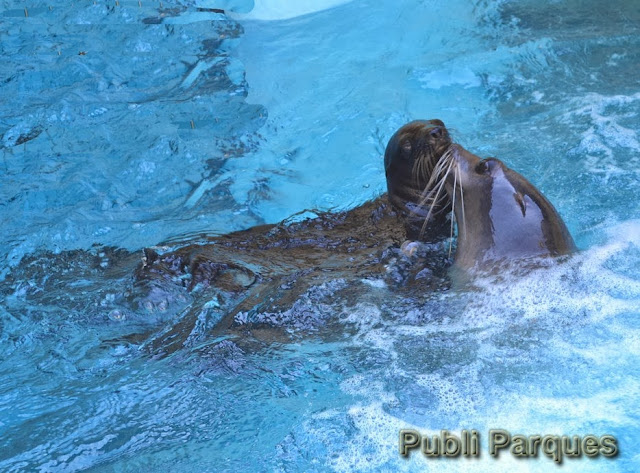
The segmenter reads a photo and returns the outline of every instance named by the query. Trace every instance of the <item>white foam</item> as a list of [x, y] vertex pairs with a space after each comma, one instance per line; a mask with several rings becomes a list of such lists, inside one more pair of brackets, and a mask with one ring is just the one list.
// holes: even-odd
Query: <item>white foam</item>
[[[581, 140], [575, 151], [585, 156], [584, 164], [588, 168], [589, 172], [603, 175], [606, 181], [614, 176], [630, 173], [640, 174], [639, 168], [640, 160], [636, 155], [640, 148], [640, 139], [636, 130], [624, 126], [620, 123], [629, 117], [637, 114], [638, 102], [640, 102], [640, 93], [629, 95], [613, 95], [609, 96], [596, 93], [588, 93], [568, 105], [569, 111], [562, 115], [561, 121], [570, 125], [580, 121], [586, 116], [591, 124], [582, 134]], [[630, 159], [617, 159], [616, 150], [625, 149], [634, 152], [635, 156]]]
[[395, 342], [393, 337], [389, 337], [389, 324], [383, 320], [380, 308], [372, 304], [364, 303], [358, 303], [355, 307], [344, 309], [342, 320], [345, 322], [357, 327], [357, 332], [351, 340], [354, 345], [380, 349], [395, 358], [396, 353], [393, 345]]
[[606, 425], [635, 425], [634, 416], [638, 413], [628, 412], [619, 401], [630, 393], [637, 393], [640, 387], [639, 383], [634, 380], [629, 380], [624, 384], [625, 390], [610, 389], [591, 395], [563, 397], [555, 397], [537, 396], [520, 393], [501, 393], [500, 398], [500, 408], [495, 411], [490, 422], [495, 426], [499, 426], [514, 433], [523, 433], [524, 429], [531, 434], [535, 433], [552, 434], [560, 435], [573, 432], [584, 435], [591, 432], [586, 431], [584, 426], [596, 423], [602, 423]]
[[[478, 289], [456, 293], [451, 291], [438, 301], [456, 311], [456, 303], [462, 303], [462, 313], [422, 325], [411, 324], [403, 317], [402, 308], [389, 301], [389, 307], [398, 313], [387, 314], [388, 309], [361, 303], [345, 319], [359, 328], [353, 340], [356, 345], [387, 352], [379, 369], [347, 378], [339, 387], [343, 392], [362, 400], [347, 408], [349, 419], [357, 430], [331, 458], [330, 465], [335, 471], [363, 471], [391, 468], [395, 471], [427, 471], [446, 467], [446, 471], [548, 471], [556, 465], [542, 453], [537, 459], [523, 461], [506, 454], [496, 460], [486, 455], [487, 431], [492, 428], [506, 429], [513, 434], [567, 435], [610, 434], [609, 428], [617, 429], [635, 426], [638, 410], [632, 407], [640, 389], [640, 384], [625, 367], [637, 365], [640, 352], [640, 329], [627, 327], [623, 315], [636, 312], [640, 304], [640, 288], [636, 279], [611, 266], [611, 261], [640, 246], [640, 221], [628, 221], [611, 227], [607, 243], [589, 249], [563, 263], [551, 264], [525, 275], [478, 280]], [[455, 433], [464, 428], [475, 428], [481, 433], [484, 453], [480, 459], [434, 462], [415, 452], [409, 460], [401, 460], [397, 451], [398, 431], [411, 427], [424, 434], [435, 435], [443, 428]], [[564, 459], [562, 471], [620, 471], [615, 463]], [[420, 425], [420, 416], [409, 421], [397, 417], [397, 412], [409, 412], [398, 405], [417, 396], [423, 398], [428, 425]], [[403, 353], [405, 340], [419, 347], [422, 342], [428, 359], [447, 360], [445, 366], [417, 364], [413, 346]], [[451, 350], [458, 357], [461, 349], [466, 361], [456, 361], [433, 350]], [[583, 370], [593, 379], [587, 380], [573, 369]], [[611, 373], [611, 366], [619, 367], [617, 373]]]
[[[547, 472], [557, 467], [551, 459], [542, 454], [535, 459], [522, 460], [506, 453], [496, 459], [487, 455], [487, 433], [489, 428], [511, 428], [512, 433], [522, 432], [523, 411], [504, 409], [495, 412], [496, 416], [488, 420], [486, 426], [477, 426], [481, 437], [481, 455], [477, 458], [470, 459], [464, 458], [435, 460], [426, 458], [418, 451], [411, 453], [408, 459], [401, 458], [398, 452], [399, 433], [400, 429], [415, 429], [424, 435], [438, 435], [440, 430], [423, 428], [404, 421], [388, 413], [381, 402], [355, 404], [348, 411], [348, 416], [358, 432], [348, 438], [339, 452], [331, 457], [328, 464], [334, 471], [345, 472], [378, 471], [436, 471], [459, 472], [486, 472], [507, 471], [516, 473], [525, 472]], [[600, 462], [590, 462], [583, 459], [576, 461], [565, 460], [562, 465], [562, 471], [577, 472], [588, 472], [603, 471]], [[558, 430], [550, 432], [548, 424], [542, 425], [534, 421], [531, 432], [547, 434], [566, 431], [567, 424], [557, 426]], [[609, 463], [606, 471], [616, 471], [615, 466]], [[448, 429], [455, 435], [459, 435], [459, 430]], [[319, 439], [332, 444], [332, 438]], [[509, 412], [509, 418], [500, 414], [505, 411]], [[568, 407], [566, 403], [558, 408]], [[518, 400], [517, 407], [522, 406]], [[544, 429], [537, 432], [537, 428]]]
[[[445, 377], [438, 373], [423, 374], [416, 377], [415, 381], [417, 385], [429, 388], [434, 394], [438, 402], [437, 409], [439, 413], [451, 418], [462, 418], [467, 419], [477, 412], [478, 407], [486, 402], [482, 389], [478, 389], [478, 370], [483, 367], [478, 363], [474, 363], [475, 366], [469, 365], [459, 372], [449, 377]], [[461, 429], [466, 427], [462, 425], [452, 425], [447, 427], [453, 429], [457, 428]]]

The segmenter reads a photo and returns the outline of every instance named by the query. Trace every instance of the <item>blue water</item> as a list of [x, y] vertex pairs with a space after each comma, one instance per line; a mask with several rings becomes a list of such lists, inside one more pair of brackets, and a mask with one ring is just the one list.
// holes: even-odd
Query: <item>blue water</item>
[[[633, 472], [640, 470], [640, 93], [640, 10], [636, 1], [480, 1], [370, 0], [301, 2], [228, 0], [173, 1], [22, 2], [0, 0], [0, 219], [0, 470], [56, 472], [95, 471], [524, 471], [545, 472], [557, 468], [550, 459], [518, 460], [503, 454], [498, 461], [486, 455], [486, 431], [495, 427], [526, 434], [615, 435], [621, 448], [616, 459], [565, 459], [562, 471]], [[408, 296], [378, 281], [335, 281], [309, 291], [281, 319], [291, 338], [249, 349], [232, 338], [208, 335], [221, 316], [214, 303], [202, 310], [186, 347], [162, 358], [150, 357], [146, 348], [193, 304], [188, 294], [164, 312], [119, 312], [117, 300], [131, 283], [131, 272], [114, 248], [129, 250], [281, 220], [305, 209], [338, 210], [352, 208], [385, 192], [382, 152], [393, 131], [412, 118], [442, 118], [458, 142], [481, 156], [497, 156], [536, 184], [556, 206], [582, 251], [570, 260], [514, 279], [478, 280], [476, 289]], [[413, 427], [425, 433], [473, 428], [485, 435], [481, 459], [429, 460], [416, 453], [404, 461], [397, 452], [398, 430]], [[302, 330], [294, 315], [307, 314]], [[205, 9], [227, 8], [227, 15]]]

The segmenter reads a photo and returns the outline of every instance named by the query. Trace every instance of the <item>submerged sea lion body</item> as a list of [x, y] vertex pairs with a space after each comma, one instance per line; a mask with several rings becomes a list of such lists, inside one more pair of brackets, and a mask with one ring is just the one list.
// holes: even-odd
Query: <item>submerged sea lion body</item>
[[[382, 279], [392, 283], [416, 283], [425, 291], [447, 287], [446, 272], [449, 260], [444, 252], [432, 251], [426, 258], [424, 252], [419, 260], [413, 258], [413, 248], [400, 244], [408, 239], [441, 240], [448, 235], [452, 223], [447, 214], [453, 208], [458, 226], [458, 241], [454, 265], [459, 269], [488, 268], [500, 262], [532, 257], [564, 255], [575, 250], [575, 245], [563, 221], [548, 200], [526, 179], [496, 159], [483, 160], [452, 142], [443, 123], [437, 120], [411, 122], [399, 129], [390, 140], [385, 153], [385, 168], [389, 194], [352, 210], [338, 213], [322, 213], [316, 218], [299, 222], [265, 225], [185, 245], [164, 253], [146, 249], [144, 261], [136, 273], [137, 281], [170, 280], [177, 281], [189, 290], [214, 290], [223, 298], [234, 299], [216, 330], [226, 330], [236, 325], [235, 315], [260, 311], [274, 311], [293, 306], [308, 289], [335, 280]], [[389, 269], [400, 260], [410, 260], [414, 266], [401, 274]], [[448, 161], [451, 165], [439, 190], [433, 186], [433, 177], [443, 172]], [[172, 332], [168, 338], [178, 341], [181, 337]], [[196, 323], [187, 318], [182, 325]], [[188, 333], [183, 325], [178, 331]]]
[[454, 264], [458, 268], [488, 268], [497, 263], [529, 258], [565, 255], [576, 251], [576, 246], [564, 222], [554, 207], [533, 184], [496, 158], [483, 159], [454, 144], [444, 159], [452, 160], [453, 165], [446, 177], [446, 190], [453, 203], [458, 228], [457, 247]]
[[[278, 328], [280, 323], [262, 322], [267, 318], [275, 322], [315, 288], [334, 285], [339, 280], [339, 290], [323, 303], [342, 299], [354, 305], [359, 302], [353, 288], [368, 281], [374, 284], [384, 281], [387, 286], [419, 286], [421, 291], [432, 291], [448, 287], [447, 256], [441, 244], [439, 250], [408, 256], [399, 248], [404, 239], [403, 220], [384, 199], [376, 199], [350, 211], [332, 214], [322, 214], [316, 218], [288, 224], [266, 225], [217, 237], [205, 242], [186, 245], [166, 253], [153, 249], [145, 250], [143, 262], [136, 271], [135, 277], [139, 290], [134, 292], [138, 304], [149, 304], [143, 293], [152, 289], [182, 286], [198, 301], [216, 301], [225, 314], [210, 334], [248, 333], [261, 339], [280, 339], [286, 331], [288, 321]], [[180, 321], [153, 343], [153, 351], [167, 353], [179, 348], [196, 326], [200, 307], [196, 304]], [[301, 320], [296, 322], [297, 335], [316, 328]], [[171, 302], [155, 297], [154, 306], [167, 307]]]
[[[260, 226], [215, 237], [202, 236], [145, 249], [142, 257], [124, 250], [106, 249], [82, 250], [37, 256], [48, 268], [27, 296], [35, 301], [47, 301], [47, 293], [38, 289], [56, 281], [85, 280], [85, 271], [101, 275], [118, 274], [122, 284], [119, 291], [97, 279], [90, 303], [101, 310], [106, 318], [117, 322], [132, 321], [130, 333], [122, 335], [154, 354], [168, 354], [184, 346], [193, 346], [205, 337], [242, 335], [238, 339], [249, 340], [248, 334], [263, 333], [262, 340], [275, 339], [289, 333], [301, 334], [313, 329], [314, 322], [307, 324], [304, 319], [317, 319], [318, 303], [326, 305], [341, 300], [350, 306], [361, 302], [362, 291], [353, 289], [360, 284], [385, 285], [398, 288], [418, 286], [425, 293], [448, 287], [448, 258], [440, 241], [447, 236], [446, 212], [435, 212], [429, 219], [425, 218], [422, 201], [431, 170], [451, 144], [449, 134], [440, 120], [410, 122], [401, 128], [390, 139], [384, 158], [388, 194], [348, 211], [335, 213], [321, 212], [313, 219]], [[0, 285], [0, 296], [16, 292], [21, 280], [30, 280], [34, 266], [27, 257]], [[408, 239], [433, 243], [401, 245]], [[438, 210], [446, 209], [449, 204], [446, 200], [438, 202]], [[131, 282], [122, 274], [133, 274]], [[287, 322], [280, 317], [286, 313]]]

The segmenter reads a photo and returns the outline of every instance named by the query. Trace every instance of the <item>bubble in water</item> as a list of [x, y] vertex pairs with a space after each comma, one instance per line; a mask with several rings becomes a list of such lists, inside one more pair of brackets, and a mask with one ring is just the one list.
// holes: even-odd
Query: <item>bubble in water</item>
[[126, 320], [126, 313], [118, 309], [114, 309], [109, 312], [108, 316], [110, 320], [117, 321], [122, 321]]

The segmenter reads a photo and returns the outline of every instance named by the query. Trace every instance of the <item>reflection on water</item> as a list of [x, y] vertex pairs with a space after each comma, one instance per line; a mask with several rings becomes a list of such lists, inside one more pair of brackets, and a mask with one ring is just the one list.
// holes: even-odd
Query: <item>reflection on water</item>
[[[638, 9], [630, 2], [498, 2], [362, 1], [302, 15], [280, 10], [281, 21], [233, 20], [213, 8], [251, 9], [250, 2], [156, 2], [55, 6], [6, 2], [0, 8], [2, 99], [0, 114], [2, 265], [0, 288], [0, 469], [7, 471], [459, 471], [549, 471], [552, 459], [518, 460], [510, 457], [431, 461], [416, 453], [405, 462], [396, 451], [399, 428], [415, 428], [424, 433], [499, 428], [522, 434], [615, 435], [622, 451], [616, 459], [565, 459], [563, 471], [636, 471], [638, 467], [639, 329], [638, 100]], [[257, 251], [255, 243], [225, 247], [218, 267], [196, 258], [209, 236], [280, 220], [305, 209], [343, 210], [380, 195], [385, 185], [381, 154], [391, 133], [410, 118], [442, 118], [463, 145], [483, 156], [495, 155], [530, 179], [557, 206], [582, 251], [571, 259], [515, 277], [505, 274], [477, 279], [473, 288], [450, 287], [445, 242], [413, 260], [400, 252], [391, 227], [347, 257], [348, 240], [338, 240], [335, 254], [317, 244], [341, 233], [302, 223], [316, 238], [297, 247]], [[188, 265], [164, 256], [193, 244]], [[263, 244], [279, 240], [265, 233]]]

